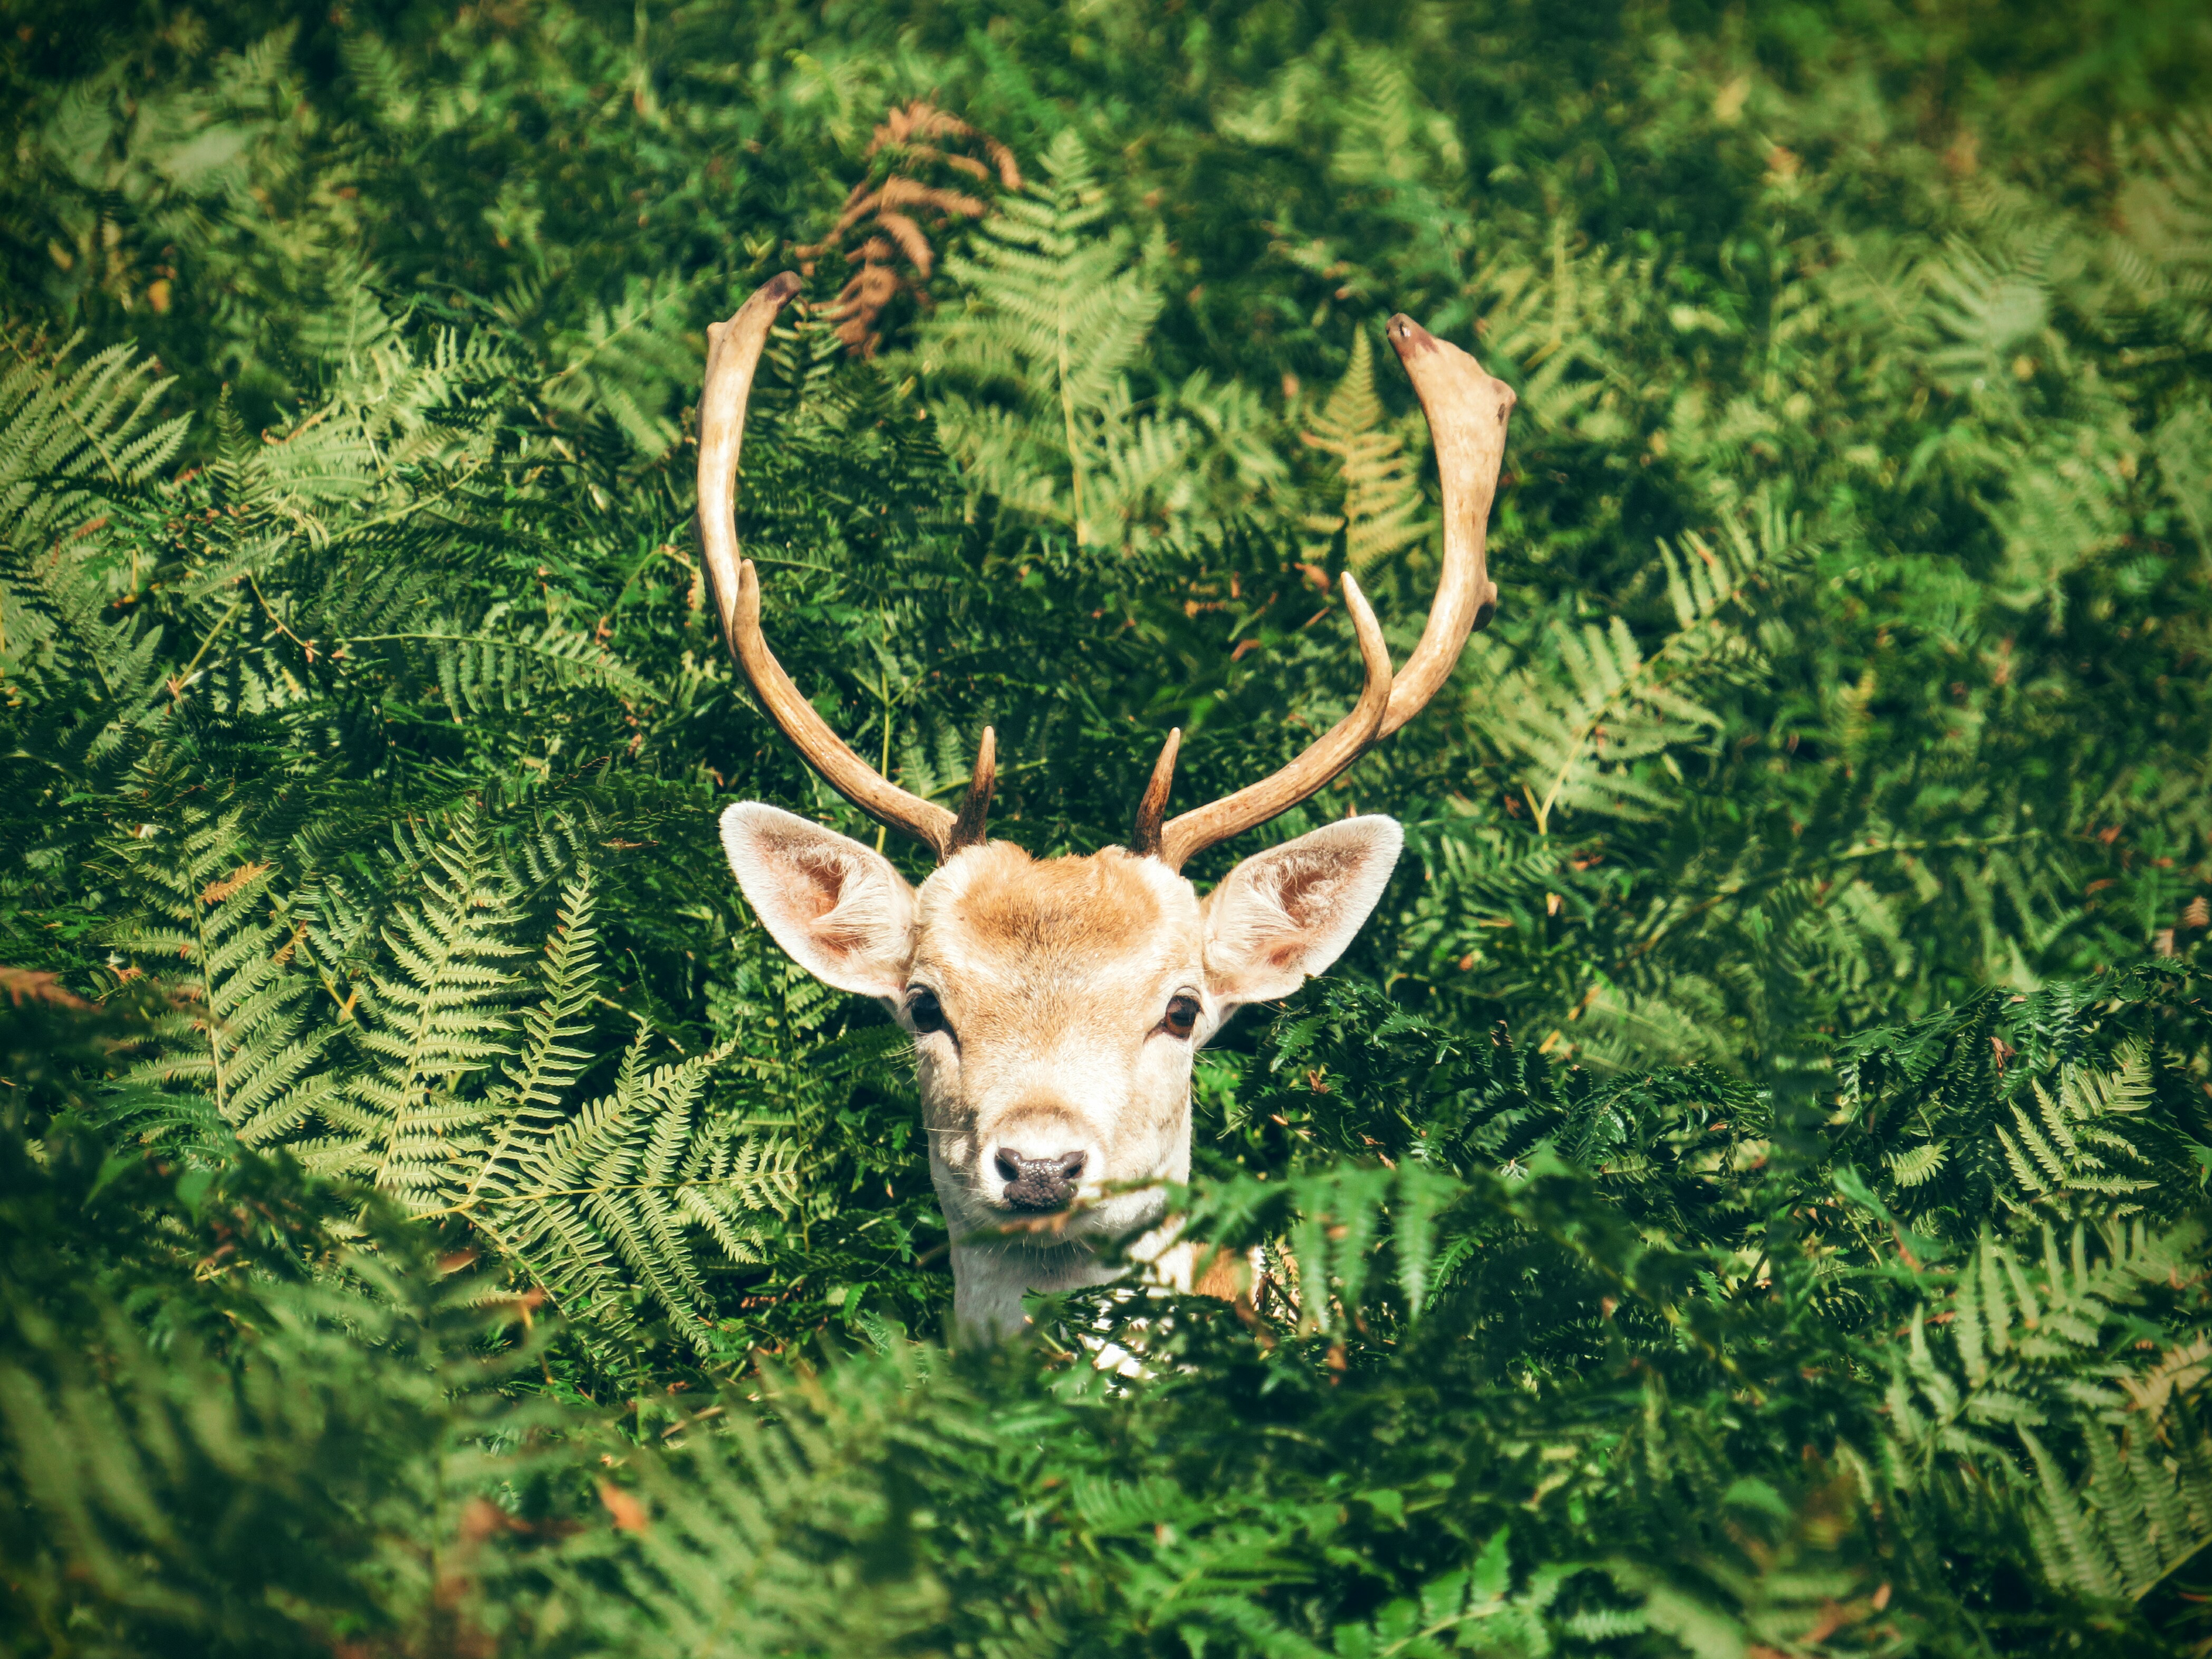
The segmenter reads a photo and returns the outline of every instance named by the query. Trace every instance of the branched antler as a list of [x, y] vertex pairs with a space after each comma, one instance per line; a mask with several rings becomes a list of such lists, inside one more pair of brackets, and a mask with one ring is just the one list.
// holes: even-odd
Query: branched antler
[[1373, 615], [1351, 574], [1341, 579], [1368, 675], [1356, 708], [1287, 766], [1263, 781], [1162, 823], [1182, 734], [1171, 731], [1139, 805], [1131, 847], [1177, 869], [1200, 852], [1267, 821], [1325, 787], [1376, 743], [1395, 732], [1429, 702], [1451, 672], [1469, 635], [1494, 614], [1498, 592], [1486, 570], [1486, 526], [1502, 459], [1508, 417], [1517, 399], [1511, 389], [1487, 374], [1472, 356], [1401, 314], [1391, 317], [1386, 331], [1421, 400], [1437, 453], [1444, 503], [1443, 570], [1421, 641], [1395, 678]]
[[[1395, 678], [1380, 626], [1352, 575], [1341, 579], [1366, 674], [1355, 708], [1288, 765], [1260, 782], [1163, 823], [1182, 735], [1170, 732], [1139, 806], [1131, 848], [1178, 870], [1195, 854], [1259, 825], [1312, 796], [1425, 708], [1449, 676], [1470, 633], [1493, 614], [1498, 592], [1486, 571], [1486, 534], [1515, 393], [1467, 354], [1398, 314], [1387, 329], [1425, 412], [1437, 455], [1445, 516], [1443, 574], [1420, 642]], [[761, 630], [759, 581], [753, 564], [739, 556], [733, 517], [733, 489], [749, 390], [772, 323], [801, 284], [789, 271], [763, 285], [729, 322], [710, 326], [708, 373], [701, 408], [699, 504], [702, 539], [726, 640], [769, 715], [824, 781], [873, 819], [920, 839], [943, 860], [982, 841], [995, 773], [994, 733], [985, 727], [964, 800], [957, 815], [891, 784], [852, 751], [823, 721], [777, 662]]]
[[761, 287], [728, 322], [709, 326], [708, 368], [701, 405], [698, 498], [702, 543], [726, 641], [769, 717], [812, 768], [844, 797], [878, 822], [913, 836], [932, 848], [941, 860], [982, 839], [994, 778], [994, 739], [990, 727], [984, 730], [964, 801], [957, 815], [892, 784], [853, 752], [821, 718], [777, 661], [762, 631], [760, 589], [755, 566], [740, 556], [734, 523], [734, 484], [750, 386], [774, 319], [802, 286], [797, 274], [785, 271]]

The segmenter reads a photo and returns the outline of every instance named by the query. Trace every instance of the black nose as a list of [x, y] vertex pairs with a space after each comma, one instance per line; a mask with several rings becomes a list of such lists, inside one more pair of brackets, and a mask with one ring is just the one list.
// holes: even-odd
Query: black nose
[[1086, 1164], [1086, 1154], [1079, 1152], [1039, 1159], [1024, 1159], [1010, 1148], [1000, 1148], [994, 1158], [997, 1172], [1006, 1182], [1005, 1200], [1018, 1210], [1054, 1211], [1066, 1205]]

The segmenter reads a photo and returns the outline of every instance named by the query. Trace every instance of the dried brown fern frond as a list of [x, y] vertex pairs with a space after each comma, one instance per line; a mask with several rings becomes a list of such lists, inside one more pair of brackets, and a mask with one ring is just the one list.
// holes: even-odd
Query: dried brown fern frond
[[[980, 179], [988, 179], [994, 170], [1004, 189], [1019, 189], [1024, 182], [1011, 150], [994, 138], [923, 100], [915, 100], [902, 108], [893, 108], [873, 131], [866, 154], [870, 158], [888, 147], [902, 147], [909, 161], [938, 160]], [[939, 138], [972, 141], [982, 149], [990, 167], [974, 157], [940, 149], [927, 141]]]
[[[811, 276], [821, 258], [842, 250], [846, 264], [856, 267], [832, 304], [838, 337], [858, 356], [870, 356], [881, 346], [880, 320], [902, 292], [927, 305], [921, 285], [933, 275], [938, 257], [931, 239], [956, 221], [981, 219], [988, 204], [975, 194], [913, 175], [935, 166], [1010, 190], [1021, 188], [1022, 176], [1012, 152], [999, 141], [922, 99], [890, 110], [873, 131], [866, 154], [871, 164], [870, 177], [854, 187], [830, 230], [820, 243], [793, 248], [802, 272]], [[858, 234], [858, 244], [846, 248], [847, 238]], [[880, 157], [892, 170], [879, 172]]]

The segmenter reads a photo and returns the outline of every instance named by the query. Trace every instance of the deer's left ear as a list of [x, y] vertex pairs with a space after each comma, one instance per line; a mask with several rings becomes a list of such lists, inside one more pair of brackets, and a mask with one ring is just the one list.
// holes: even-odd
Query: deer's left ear
[[1369, 815], [1341, 820], [1242, 861], [1204, 902], [1206, 965], [1209, 991], [1223, 1006], [1221, 1018], [1237, 1005], [1287, 995], [1333, 963], [1369, 917], [1392, 872], [1402, 846], [1402, 831], [1395, 819]]

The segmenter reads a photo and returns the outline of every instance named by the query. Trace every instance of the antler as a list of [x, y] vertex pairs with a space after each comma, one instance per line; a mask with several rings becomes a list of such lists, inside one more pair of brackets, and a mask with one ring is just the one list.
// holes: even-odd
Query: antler
[[942, 861], [963, 848], [982, 842], [995, 772], [994, 732], [985, 727], [962, 807], [957, 814], [890, 782], [854, 753], [817, 713], [778, 662], [762, 634], [759, 581], [752, 562], [740, 558], [734, 523], [734, 485], [750, 387], [775, 318], [802, 286], [797, 274], [785, 271], [762, 286], [728, 322], [709, 325], [707, 374], [700, 408], [698, 503], [701, 538], [726, 641], [767, 714], [801, 756], [833, 788], [877, 822], [909, 835], [931, 848]]
[[1319, 792], [1377, 741], [1392, 734], [1423, 708], [1448, 678], [1473, 629], [1486, 624], [1494, 612], [1498, 591], [1486, 570], [1486, 525], [1503, 455], [1507, 419], [1517, 399], [1510, 387], [1489, 376], [1472, 356], [1400, 313], [1389, 319], [1386, 331], [1413, 383], [1431, 428], [1442, 482], [1444, 524], [1443, 572], [1422, 639], [1394, 680], [1378, 625], [1352, 575], [1342, 578], [1366, 671], [1366, 683], [1355, 709], [1284, 769], [1258, 783], [1162, 824], [1182, 733], [1170, 732], [1139, 805], [1131, 848], [1177, 870], [1195, 854], [1262, 823]]

